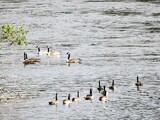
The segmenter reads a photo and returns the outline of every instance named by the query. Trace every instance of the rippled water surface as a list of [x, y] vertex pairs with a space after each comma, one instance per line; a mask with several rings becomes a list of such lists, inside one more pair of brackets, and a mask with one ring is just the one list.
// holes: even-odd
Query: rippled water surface
[[[26, 46], [19, 47], [13, 46], [8, 47], [7, 43], [0, 43], [0, 86], [6, 89], [13, 90], [12, 94], [18, 97], [8, 102], [0, 102], [0, 120], [47, 120], [60, 119], [77, 120], [75, 119], [104, 120], [108, 119], [117, 120], [160, 120], [160, 5], [159, 1], [141, 0], [134, 0], [130, 1], [120, 0], [96, 0], [13, 0], [0, 0], [0, 25], [7, 23], [12, 23], [16, 26], [20, 25], [24, 25], [29, 31], [28, 37], [30, 44]], [[80, 91], [81, 102], [77, 103], [73, 103], [67, 106], [61, 103], [56, 106], [51, 106], [47, 103], [55, 97], [56, 92], [59, 100], [65, 99], [70, 92], [72, 98], [76, 96], [76, 91]], [[47, 44], [52, 50], [56, 49], [61, 51], [61, 55], [52, 57], [37, 54], [37, 44], [45, 51]], [[97, 90], [99, 80], [101, 80], [101, 84], [106, 86], [109, 93], [109, 100], [105, 103], [99, 101], [100, 94]], [[27, 52], [29, 57], [39, 57], [42, 61], [39, 63], [23, 66], [23, 51]], [[78, 57], [82, 59], [82, 64], [66, 64], [67, 55], [65, 54], [69, 51], [72, 57]], [[91, 101], [84, 100], [84, 96], [89, 93], [89, 88], [92, 88], [95, 99]], [[143, 84], [138, 92], [135, 84], [137, 75]], [[114, 92], [108, 89], [113, 80], [115, 80], [116, 89]]]

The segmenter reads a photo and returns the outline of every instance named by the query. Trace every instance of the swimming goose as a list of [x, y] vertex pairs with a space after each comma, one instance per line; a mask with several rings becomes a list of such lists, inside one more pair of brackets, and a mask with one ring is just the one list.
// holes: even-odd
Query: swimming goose
[[103, 88], [101, 85], [101, 84], [99, 79], [99, 87], [97, 88], [99, 92], [104, 89]]
[[41, 51], [39, 46], [35, 47], [38, 48], [38, 54], [43, 54], [47, 55], [48, 54], [48, 50], [42, 51]]
[[23, 63], [26, 64], [34, 64], [35, 62], [39, 62], [41, 60], [38, 58], [28, 58], [26, 53], [24, 51], [24, 59]]
[[80, 101], [79, 92], [78, 90], [77, 93], [77, 97], [76, 98], [72, 98], [72, 101], [76, 101], [74, 102], [79, 101]]
[[61, 52], [57, 50], [54, 50], [50, 51], [50, 49], [47, 45], [47, 55], [49, 56], [53, 56], [60, 55]]
[[85, 100], [90, 100], [94, 99], [94, 96], [92, 94], [92, 89], [90, 89], [90, 94], [87, 94], [85, 98], [84, 96]]
[[137, 75], [137, 82], [134, 84], [137, 86], [143, 86], [143, 84], [139, 81], [139, 77]]
[[72, 58], [71, 60], [70, 55], [70, 53], [68, 52], [67, 51], [68, 57], [66, 62], [69, 63], [80, 63], [81, 59], [79, 58]]
[[63, 104], [69, 104], [73, 102], [70, 100], [70, 94], [68, 94], [68, 99], [65, 99], [63, 100]]
[[53, 98], [53, 100], [49, 101], [49, 105], [57, 105], [59, 103], [57, 95], [57, 92], [54, 100]]
[[114, 90], [116, 88], [114, 83], [114, 79], [112, 82], [112, 84], [109, 88], [109, 89]]
[[102, 101], [107, 101], [108, 97], [108, 91], [105, 90], [103, 96], [99, 97], [99, 100]]

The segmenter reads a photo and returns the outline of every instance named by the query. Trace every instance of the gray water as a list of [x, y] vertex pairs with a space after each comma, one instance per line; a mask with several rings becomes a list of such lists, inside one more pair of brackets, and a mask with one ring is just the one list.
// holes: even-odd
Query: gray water
[[[9, 93], [16, 98], [10, 101], [0, 103], [0, 120], [51, 120], [55, 119], [64, 120], [75, 120], [79, 119], [98, 120], [159, 120], [160, 118], [160, 31], [160, 4], [158, 0], [156, 1], [147, 0], [145, 3], [140, 0], [130, 0], [132, 1], [119, 0], [116, 3], [115, 0], [27, 0], [0, 0], [0, 25], [7, 23], [12, 23], [16, 26], [23, 25], [29, 32], [27, 37], [30, 42], [28, 46], [10, 46], [6, 43], [0, 43], [1, 48], [0, 51], [0, 86], [13, 91]], [[76, 91], [80, 91], [81, 102], [77, 103], [73, 103], [67, 106], [61, 103], [56, 106], [51, 106], [47, 103], [55, 97], [55, 93], [58, 93], [59, 100], [65, 99], [69, 93], [74, 97], [76, 96]], [[51, 57], [43, 55], [38, 56], [36, 47], [38, 44], [44, 51], [47, 45], [54, 49], [62, 51], [60, 57], [55, 56]], [[99, 101], [100, 94], [97, 90], [99, 80], [101, 80], [101, 84], [106, 86], [109, 93], [109, 97], [108, 101], [104, 103]], [[42, 62], [24, 66], [23, 62], [23, 51], [27, 52], [29, 57], [40, 57]], [[66, 65], [67, 51], [71, 52], [71, 57], [77, 57], [82, 59], [82, 64], [74, 64]], [[84, 96], [89, 93], [89, 88], [92, 88], [95, 99], [91, 101], [84, 100]], [[143, 84], [138, 92], [135, 84], [137, 75]], [[114, 92], [108, 89], [113, 80], [115, 80], [116, 89]]]

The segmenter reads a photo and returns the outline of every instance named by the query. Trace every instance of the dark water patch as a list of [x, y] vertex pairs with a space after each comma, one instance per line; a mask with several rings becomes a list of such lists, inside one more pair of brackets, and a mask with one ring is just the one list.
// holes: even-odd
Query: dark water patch
[[131, 48], [144, 47], [150, 47], [150, 45], [142, 45], [136, 44], [138, 45], [107, 45], [107, 47], [121, 47], [126, 48], [124, 47]]
[[60, 44], [60, 46], [65, 47], [75, 47], [79, 45], [77, 44]]
[[43, 12], [40, 10], [36, 10], [38, 11], [30, 11], [30, 15], [35, 17], [36, 16], [43, 17], [44, 16], [49, 17], [47, 16], [51, 17], [49, 16], [55, 16], [53, 11], [49, 10], [43, 10]]
[[135, 0], [138, 2], [148, 2], [153, 0]]
[[160, 22], [160, 21], [151, 21], [139, 22], [134, 22], [136, 21], [130, 23], [134, 24], [137, 25], [137, 24], [141, 24], [147, 26], [152, 26], [156, 24], [159, 24]]
[[94, 43], [92, 43], [88, 46], [98, 46], [100, 44]]
[[112, 10], [106, 10], [108, 11], [103, 11], [102, 14], [105, 15], [113, 15], [126, 16], [133, 15], [131, 16], [136, 15], [141, 15], [143, 13], [139, 12], [127, 11], [122, 10], [124, 11]]
[[128, 1], [126, 0], [89, 0], [87, 1], [84, 2], [117, 2]]
[[129, 25], [131, 26], [118, 27], [113, 27], [113, 29], [120, 31], [127, 31], [133, 29], [133, 30], [138, 29], [138, 27], [133, 25]]
[[88, 14], [90, 12], [88, 11], [81, 11], [80, 14]]
[[145, 29], [151, 33], [160, 33], [160, 28], [158, 27], [150, 27], [152, 28], [147, 28]]
[[61, 12], [58, 13], [62, 14], [72, 14], [73, 12], [68, 11], [65, 11]]
[[146, 26], [152, 26], [153, 24], [153, 22], [142, 22], [144, 23], [140, 23]]
[[[10, 10], [18, 9], [20, 7], [1, 7], [0, 10]], [[1, 11], [1, 12], [2, 12], [3, 11]]]
[[2, 0], [4, 4], [5, 3], [19, 3], [28, 2], [28, 0]]
[[145, 2], [156, 3], [160, 3], [160, 1], [158, 0], [134, 0], [137, 2]]
[[160, 16], [160, 13], [152, 13], [152, 16]]
[[152, 53], [150, 54], [144, 54], [144, 56], [160, 56], [160, 54]]
[[149, 61], [155, 63], [156, 62], [160, 62], [160, 58], [155, 58], [151, 57], [153, 58], [140, 58], [137, 60], [142, 61]]

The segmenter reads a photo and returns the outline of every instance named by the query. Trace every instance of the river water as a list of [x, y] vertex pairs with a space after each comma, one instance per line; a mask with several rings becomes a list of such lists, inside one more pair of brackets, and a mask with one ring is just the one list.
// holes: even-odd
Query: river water
[[[80, 120], [84, 119], [91, 120], [160, 120], [160, 30], [160, 1], [142, 0], [112, 0], [28, 0], [0, 0], [0, 25], [7, 23], [12, 23], [16, 26], [23, 25], [29, 32], [27, 37], [30, 42], [28, 46], [10, 46], [6, 43], [0, 43], [0, 87], [11, 91], [7, 94], [3, 94], [12, 96], [15, 99], [4, 102], [0, 102], [0, 120], [61, 120]], [[72, 98], [76, 96], [76, 91], [80, 91], [81, 102], [76, 102], [69, 105], [64, 105], [61, 103], [56, 106], [47, 105], [49, 101], [54, 98], [56, 93], [58, 93], [58, 100], [64, 100], [70, 92]], [[61, 51], [61, 55], [52, 57], [44, 55], [37, 55], [37, 44], [42, 50], [46, 50], [46, 46]], [[99, 101], [100, 94], [97, 90], [99, 79], [102, 85], [106, 85], [108, 93], [108, 101], [104, 103]], [[29, 57], [39, 57], [42, 62], [24, 66], [23, 62], [23, 52], [27, 52]], [[82, 64], [66, 64], [67, 52], [71, 52], [71, 57], [77, 57], [82, 59]], [[84, 96], [89, 93], [91, 87], [95, 98], [91, 101], [84, 100]], [[135, 85], [137, 75], [143, 84], [138, 91]], [[115, 80], [116, 89], [114, 92], [108, 89], [113, 80]]]

